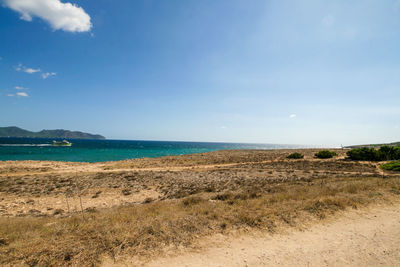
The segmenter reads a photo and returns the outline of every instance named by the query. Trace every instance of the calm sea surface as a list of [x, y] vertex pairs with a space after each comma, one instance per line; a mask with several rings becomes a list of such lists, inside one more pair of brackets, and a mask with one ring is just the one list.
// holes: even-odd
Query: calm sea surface
[[178, 155], [207, 152], [228, 149], [268, 149], [291, 148], [297, 148], [293, 145], [254, 144], [226, 143], [185, 142], [155, 141], [103, 140], [67, 140], [72, 143], [72, 147], [59, 147], [51, 146], [52, 141], [58, 139], [8, 138], [0, 138], [0, 161], [9, 160], [48, 160], [63, 161], [86, 162], [97, 162], [121, 160], [125, 159], [147, 157], [157, 157], [169, 155]]

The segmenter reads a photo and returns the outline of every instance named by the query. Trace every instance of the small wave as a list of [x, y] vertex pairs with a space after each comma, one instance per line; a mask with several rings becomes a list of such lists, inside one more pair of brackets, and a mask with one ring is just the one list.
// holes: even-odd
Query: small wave
[[26, 147], [36, 147], [51, 146], [51, 144], [0, 144], [0, 146], [8, 146], [17, 147], [21, 146]]

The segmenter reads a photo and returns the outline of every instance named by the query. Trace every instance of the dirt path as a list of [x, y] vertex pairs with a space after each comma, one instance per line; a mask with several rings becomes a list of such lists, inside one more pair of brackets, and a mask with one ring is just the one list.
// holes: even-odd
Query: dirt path
[[147, 266], [248, 266], [379, 266], [400, 266], [400, 203], [392, 206], [379, 206], [361, 211], [354, 210], [343, 213], [340, 218], [316, 225], [307, 231], [293, 231], [287, 234], [268, 236], [257, 236], [227, 237], [221, 236], [213, 237], [201, 243], [204, 249], [194, 252], [189, 250], [178, 256], [171, 256], [151, 261]]
[[[244, 166], [254, 164], [261, 164], [266, 163], [277, 162], [280, 160], [263, 160], [265, 161], [243, 162], [228, 163], [216, 164], [200, 164], [188, 166], [173, 166], [153, 167], [131, 168], [124, 168], [104, 169], [105, 165], [98, 164], [88, 165], [87, 164], [80, 166], [67, 166], [69, 167], [62, 166], [58, 169], [46, 171], [35, 172], [35, 171], [24, 172], [4, 173], [0, 173], [0, 177], [4, 176], [11, 177], [17, 176], [36, 175], [60, 174], [71, 173], [111, 173], [133, 171], [175, 171], [175, 172], [187, 170], [202, 170], [228, 167], [239, 166], [243, 165]], [[353, 171], [348, 171], [343, 173], [351, 174], [352, 173], [357, 174], [360, 172]], [[376, 166], [379, 173], [385, 173]], [[364, 174], [375, 174], [373, 173], [364, 172]]]
[[35, 172], [34, 171], [9, 173], [0, 174], [0, 176], [5, 176], [9, 177], [14, 176], [37, 175], [46, 174], [52, 174], [75, 173], [109, 173], [129, 171], [178, 171], [198, 169], [211, 169], [221, 167], [228, 167], [244, 165], [255, 164], [259, 164], [273, 162], [277, 160], [268, 160], [266, 161], [249, 162], [239, 163], [210, 164], [203, 164], [187, 166], [176, 166], [154, 167], [130, 168], [124, 168], [104, 169], [105, 165], [97, 165], [95, 164], [91, 165], [77, 166], [62, 168], [55, 170]]

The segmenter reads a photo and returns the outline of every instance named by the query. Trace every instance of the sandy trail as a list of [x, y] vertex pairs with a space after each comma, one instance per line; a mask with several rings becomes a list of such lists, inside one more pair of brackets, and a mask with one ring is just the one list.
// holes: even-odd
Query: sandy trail
[[[34, 171], [24, 172], [4, 173], [0, 173], [0, 177], [5, 176], [10, 177], [17, 176], [58, 174], [75, 173], [111, 173], [133, 171], [173, 171], [177, 172], [187, 170], [203, 170], [219, 168], [238, 166], [244, 166], [254, 164], [261, 164], [266, 163], [277, 162], [281, 160], [263, 160], [265, 161], [243, 162], [228, 163], [218, 164], [202, 164], [187, 166], [167, 166], [159, 167], [123, 168], [105, 169], [106, 165], [93, 163], [95, 164], [78, 166], [58, 167], [60, 169], [53, 170], [36, 172]], [[356, 174], [360, 172], [357, 172], [348, 171], [344, 173], [351, 174]], [[376, 167], [379, 173], [384, 173], [380, 168], [379, 170], [378, 165]], [[364, 172], [364, 174], [375, 174], [373, 173]]]
[[128, 168], [124, 168], [104, 169], [105, 165], [101, 165], [97, 164], [80, 166], [66, 167], [61, 168], [57, 170], [44, 171], [36, 172], [32, 171], [28, 172], [20, 172], [0, 174], [0, 176], [19, 176], [30, 175], [53, 174], [76, 173], [109, 173], [129, 171], [178, 171], [198, 169], [211, 169], [216, 168], [238, 166], [243, 165], [267, 163], [276, 161], [278, 160], [268, 160], [266, 161], [247, 162], [241, 163], [235, 163], [213, 164], [203, 164], [187, 166], [176, 166], [154, 167]]
[[341, 214], [340, 218], [318, 224], [305, 231], [294, 231], [280, 235], [267, 235], [232, 237], [216, 236], [202, 242], [203, 250], [197, 251], [186, 250], [177, 256], [171, 256], [153, 260], [147, 266], [248, 266], [388, 266], [400, 266], [400, 203], [390, 206], [376, 206], [367, 210], [352, 210]]

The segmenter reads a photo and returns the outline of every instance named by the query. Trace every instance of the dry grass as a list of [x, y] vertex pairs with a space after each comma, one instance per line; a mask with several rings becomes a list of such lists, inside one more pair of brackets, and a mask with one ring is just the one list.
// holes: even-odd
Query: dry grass
[[129, 255], [153, 256], [159, 254], [165, 246], [188, 246], [198, 237], [220, 232], [252, 228], [263, 229], [272, 232], [279, 230], [283, 226], [297, 226], [307, 222], [314, 218], [323, 218], [327, 215], [346, 208], [366, 205], [372, 202], [388, 200], [400, 194], [400, 180], [396, 178], [361, 177], [357, 178], [346, 177], [320, 178], [250, 186], [217, 192], [209, 192], [205, 190], [182, 199], [171, 199], [145, 204], [78, 214], [65, 218], [46, 217], [40, 218], [26, 217], [0, 218], [0, 265], [26, 264], [31, 266], [38, 265], [98, 265], [102, 256], [117, 258]]
[[[238, 163], [261, 162], [282, 159], [295, 151], [299, 151], [303, 154], [305, 159], [313, 159], [315, 153], [321, 151], [321, 149], [281, 149], [279, 150], [224, 150], [212, 152], [192, 154], [188, 154], [179, 156], [168, 156], [156, 158], [144, 158], [118, 161], [116, 162], [109, 162], [102, 168], [109, 170], [119, 168], [138, 168], [161, 167], [185, 166], [188, 167], [195, 165], [204, 165], [223, 164]], [[333, 149], [339, 156], [344, 157], [347, 150], [337, 149]]]
[[53, 162], [0, 162], [0, 265], [99, 265], [103, 256], [119, 259], [128, 255], [147, 257], [159, 254], [167, 247], [189, 246], [199, 237], [221, 232], [227, 233], [249, 229], [257, 229], [275, 232], [286, 227], [299, 227], [349, 207], [356, 207], [379, 201], [385, 201], [400, 197], [400, 174], [388, 172], [383, 176], [375, 163], [347, 161], [343, 159], [345, 151], [335, 150], [339, 155], [336, 159], [314, 159], [315, 149], [297, 150], [306, 156], [300, 160], [285, 159], [293, 150], [262, 151], [258, 150], [220, 151], [210, 153], [93, 164]]

